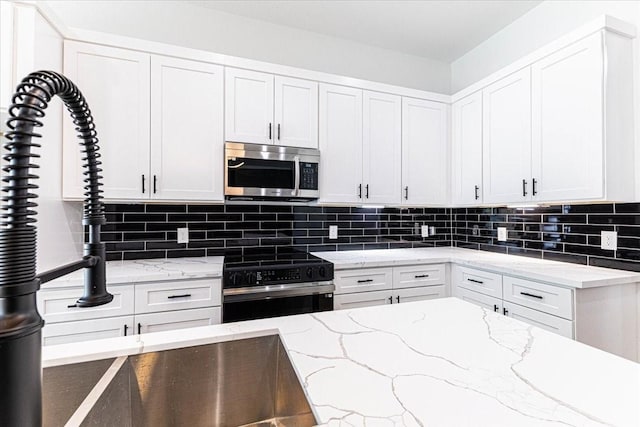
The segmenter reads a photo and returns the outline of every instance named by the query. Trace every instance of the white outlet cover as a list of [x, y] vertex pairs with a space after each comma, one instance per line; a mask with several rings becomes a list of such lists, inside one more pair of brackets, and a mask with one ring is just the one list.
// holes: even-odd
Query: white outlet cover
[[498, 241], [507, 241], [507, 228], [505, 227], [498, 227], [497, 229], [497, 233]]
[[177, 231], [177, 243], [181, 244], [185, 244], [189, 242], [189, 232], [188, 228], [178, 228]]
[[432, 237], [433, 236], [436, 234], [436, 230], [435, 226], [429, 226], [429, 233]]
[[336, 225], [330, 225], [329, 228], [329, 239], [337, 239], [338, 237], [338, 226]]
[[601, 249], [610, 250], [617, 250], [617, 232], [613, 231], [601, 231]]
[[429, 227], [426, 225], [422, 225], [421, 228], [421, 237], [429, 237]]

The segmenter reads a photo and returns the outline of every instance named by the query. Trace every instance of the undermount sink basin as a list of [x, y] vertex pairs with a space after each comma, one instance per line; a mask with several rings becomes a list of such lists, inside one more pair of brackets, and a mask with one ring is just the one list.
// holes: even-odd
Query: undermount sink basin
[[43, 426], [79, 425], [84, 426], [241, 426], [312, 426], [317, 424], [298, 379], [278, 336], [268, 336], [226, 342], [48, 368], [43, 371]]

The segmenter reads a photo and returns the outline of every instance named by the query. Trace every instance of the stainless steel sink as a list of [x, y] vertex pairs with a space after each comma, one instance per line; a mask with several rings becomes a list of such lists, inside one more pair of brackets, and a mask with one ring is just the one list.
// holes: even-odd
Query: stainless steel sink
[[313, 426], [317, 423], [286, 353], [277, 335], [192, 347], [50, 368], [45, 369], [43, 376], [44, 426], [62, 426], [66, 424], [88, 426], [265, 426]]

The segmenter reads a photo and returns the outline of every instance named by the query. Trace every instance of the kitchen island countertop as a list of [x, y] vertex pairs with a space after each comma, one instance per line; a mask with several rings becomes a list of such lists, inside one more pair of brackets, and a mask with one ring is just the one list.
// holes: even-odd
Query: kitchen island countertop
[[601, 425], [640, 426], [640, 365], [585, 345], [453, 298], [258, 320], [47, 347], [42, 350], [44, 367], [90, 360], [191, 346], [279, 333], [318, 420], [327, 425], [461, 426], [465, 425], [518, 426], [560, 425], [584, 426]]

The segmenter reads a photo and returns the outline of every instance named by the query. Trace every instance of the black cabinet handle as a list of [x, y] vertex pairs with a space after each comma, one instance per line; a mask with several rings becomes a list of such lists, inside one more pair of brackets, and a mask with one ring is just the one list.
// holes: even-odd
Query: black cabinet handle
[[397, 303], [400, 303], [400, 296], [398, 296], [400, 295], [396, 296], [396, 299]]
[[479, 280], [468, 278], [467, 280], [470, 282], [481, 284], [484, 284], [484, 282]]
[[536, 187], [537, 183], [537, 179], [533, 178], [532, 181], [532, 194], [533, 196], [537, 195], [537, 191]]
[[167, 297], [168, 299], [183, 298], [191, 297], [193, 295], [189, 294], [183, 294], [179, 295], [171, 295]]
[[408, 200], [408, 186], [406, 186], [405, 189], [405, 200]]
[[520, 292], [520, 294], [526, 296], [531, 297], [542, 300], [543, 298], [543, 296], [533, 294], [525, 292]]
[[421, 275], [415, 275], [414, 278], [425, 278], [430, 276], [427, 274], [423, 274]]
[[138, 335], [142, 334], [141, 333], [141, 323], [138, 323], [137, 325]]
[[145, 176], [143, 173], [141, 177], [142, 187], [142, 192], [144, 195], [145, 191]]
[[391, 295], [388, 299], [390, 304], [393, 304], [393, 298]]
[[494, 305], [494, 312], [498, 312], [499, 310], [499, 306], [495, 304]]
[[128, 327], [129, 326], [125, 324], [124, 327], [124, 336], [127, 336]]
[[361, 280], [358, 280], [357, 283], [368, 283], [373, 282], [373, 279], [365, 279]]
[[157, 175], [154, 174], [153, 177], [153, 193], [156, 194], [157, 192]]
[[369, 184], [367, 184], [365, 188], [366, 188], [366, 194], [365, 196], [368, 200], [369, 196]]
[[268, 137], [270, 141], [272, 138], [272, 123], [269, 123]]
[[527, 183], [527, 182], [524, 178], [522, 181], [522, 193], [523, 197], [526, 197], [527, 193], [526, 189]]
[[358, 197], [361, 198], [362, 198], [362, 184], [359, 184], [358, 189]]
[[478, 200], [479, 198], [479, 186], [475, 185], [475, 190], [474, 188], [475, 194], [474, 192], [475, 196], [475, 200]]
[[506, 315], [504, 316], [508, 315], [509, 312], [507, 308], [503, 308], [503, 315]]
[[282, 139], [280, 137], [280, 124], [278, 124], [277, 127], [277, 138], [278, 140]]

